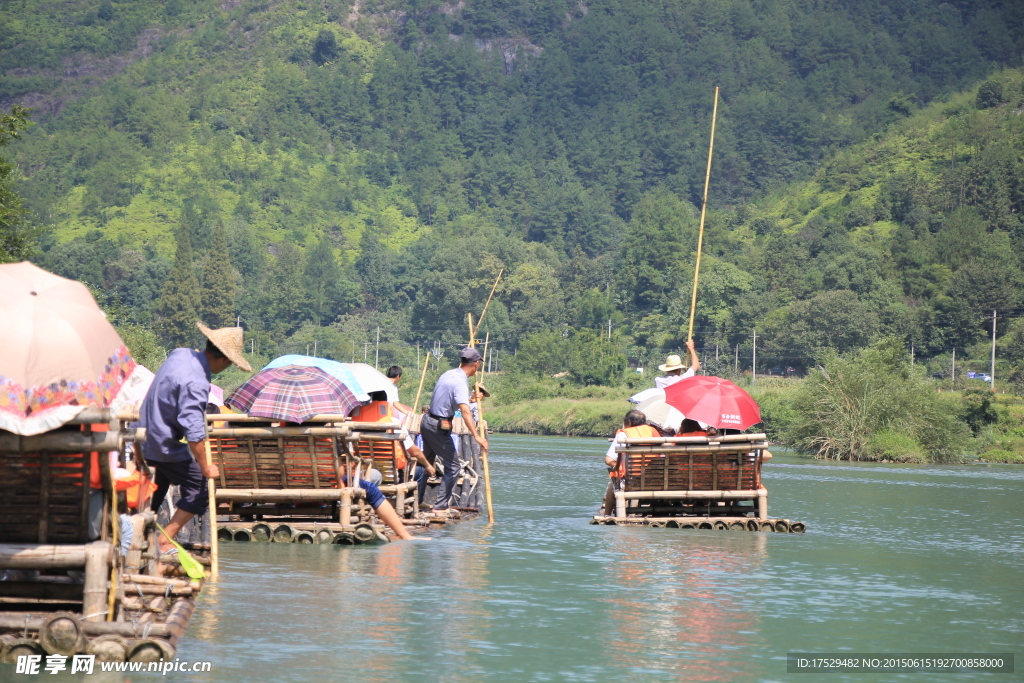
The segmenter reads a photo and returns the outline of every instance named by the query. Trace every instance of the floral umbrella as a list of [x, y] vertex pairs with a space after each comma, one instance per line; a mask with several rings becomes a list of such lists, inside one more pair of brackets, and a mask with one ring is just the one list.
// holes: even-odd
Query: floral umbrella
[[26, 436], [37, 434], [57, 428], [72, 419], [86, 407], [108, 407], [135, 366], [127, 348], [83, 284], [54, 275], [28, 262], [0, 265], [0, 329], [4, 330], [0, 338], [0, 429]]

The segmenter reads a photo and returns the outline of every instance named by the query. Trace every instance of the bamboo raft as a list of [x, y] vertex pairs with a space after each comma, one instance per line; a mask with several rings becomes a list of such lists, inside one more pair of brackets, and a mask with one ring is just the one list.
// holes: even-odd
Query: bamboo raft
[[350, 422], [342, 415], [318, 415], [298, 426], [279, 426], [274, 422], [241, 414], [208, 414], [211, 454], [220, 471], [215, 493], [218, 506], [217, 537], [220, 541], [371, 545], [389, 542], [394, 533], [381, 523], [365, 500], [365, 491], [355, 484], [372, 468], [381, 474], [380, 490], [391, 503], [411, 533], [423, 532], [430, 528], [473, 518], [479, 514], [479, 501], [467, 495], [456, 506], [461, 512], [459, 519], [432, 519], [420, 511], [420, 506], [431, 503], [438, 484], [428, 483], [425, 501], [419, 501], [417, 483], [408, 479], [408, 469], [399, 469], [395, 454], [395, 444], [407, 435], [398, 422]]
[[764, 434], [737, 434], [724, 436], [624, 438], [617, 442], [615, 450], [626, 472], [620, 489], [614, 491], [615, 513], [594, 515], [591, 524], [665, 528], [787, 532], [802, 533], [807, 529], [803, 522], [768, 518], [768, 492], [761, 482], [761, 474], [767, 442]]
[[[191, 616], [204, 582], [163, 576], [178, 573], [179, 566], [157, 561], [155, 515], [149, 511], [131, 516], [132, 542], [124, 556], [117, 545], [118, 521], [112, 502], [114, 496], [108, 451], [124, 452], [126, 443], [144, 440], [144, 431], [125, 427], [135, 415], [116, 415], [107, 410], [87, 409], [64, 427], [30, 438], [0, 431], [0, 623], [0, 661], [14, 663], [20, 655], [64, 655], [91, 654], [101, 661], [153, 661], [172, 659]], [[99, 454], [101, 490], [90, 488], [94, 451]], [[100, 503], [102, 509], [98, 530], [94, 526]], [[98, 431], [99, 425], [111, 425], [109, 431]]]

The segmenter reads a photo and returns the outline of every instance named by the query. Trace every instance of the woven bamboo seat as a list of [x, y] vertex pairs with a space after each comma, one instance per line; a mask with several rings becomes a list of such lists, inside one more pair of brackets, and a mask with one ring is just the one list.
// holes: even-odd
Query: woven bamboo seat
[[621, 489], [615, 492], [617, 517], [624, 517], [629, 504], [638, 505], [640, 501], [652, 507], [668, 505], [709, 505], [711, 501], [755, 501], [759, 518], [767, 515], [767, 492], [761, 484], [762, 451], [766, 445], [764, 434], [751, 434], [709, 439], [704, 437], [661, 438], [632, 438], [616, 448], [626, 469]]
[[354, 454], [365, 461], [372, 462], [373, 468], [379, 471], [382, 476], [382, 484], [387, 485], [398, 484], [400, 471], [396, 462], [394, 442], [386, 442], [359, 440], [352, 444]]
[[[76, 544], [87, 543], [89, 482], [92, 463], [88, 453], [33, 452], [3, 451], [0, 455], [0, 543], [25, 543]], [[70, 426], [48, 434], [80, 435], [79, 426]]]

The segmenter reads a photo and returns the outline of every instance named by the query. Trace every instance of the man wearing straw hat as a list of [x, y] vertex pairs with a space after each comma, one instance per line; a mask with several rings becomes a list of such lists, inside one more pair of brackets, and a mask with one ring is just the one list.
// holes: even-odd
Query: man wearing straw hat
[[663, 389], [685, 378], [690, 377], [695, 375], [700, 366], [700, 362], [697, 354], [695, 350], [695, 345], [692, 339], [685, 342], [690, 356], [691, 364], [690, 368], [684, 371], [684, 366], [679, 355], [672, 354], [667, 357], [665, 364], [659, 366], [659, 370], [667, 374], [664, 376], [655, 378], [655, 388]]
[[[156, 486], [151, 509], [158, 510], [171, 484], [178, 484], [181, 497], [176, 503], [177, 510], [164, 530], [171, 539], [194, 516], [206, 512], [208, 504], [207, 479], [219, 476], [218, 466], [207, 459], [205, 417], [212, 375], [222, 372], [233, 364], [249, 373], [253, 370], [243, 356], [243, 330], [239, 327], [212, 330], [200, 322], [196, 325], [208, 340], [204, 351], [180, 347], [172, 351], [157, 372], [140, 409], [140, 425], [146, 429], [146, 440], [141, 448], [145, 461], [156, 468]], [[161, 554], [174, 548], [168, 539], [160, 538]]]

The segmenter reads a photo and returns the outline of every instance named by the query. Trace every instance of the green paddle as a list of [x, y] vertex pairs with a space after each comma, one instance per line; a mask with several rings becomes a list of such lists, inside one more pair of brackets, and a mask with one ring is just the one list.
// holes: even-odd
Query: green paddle
[[179, 561], [189, 577], [193, 579], [204, 579], [206, 575], [203, 566], [166, 532], [162, 526], [156, 524], [157, 527], [163, 534], [177, 549]]

